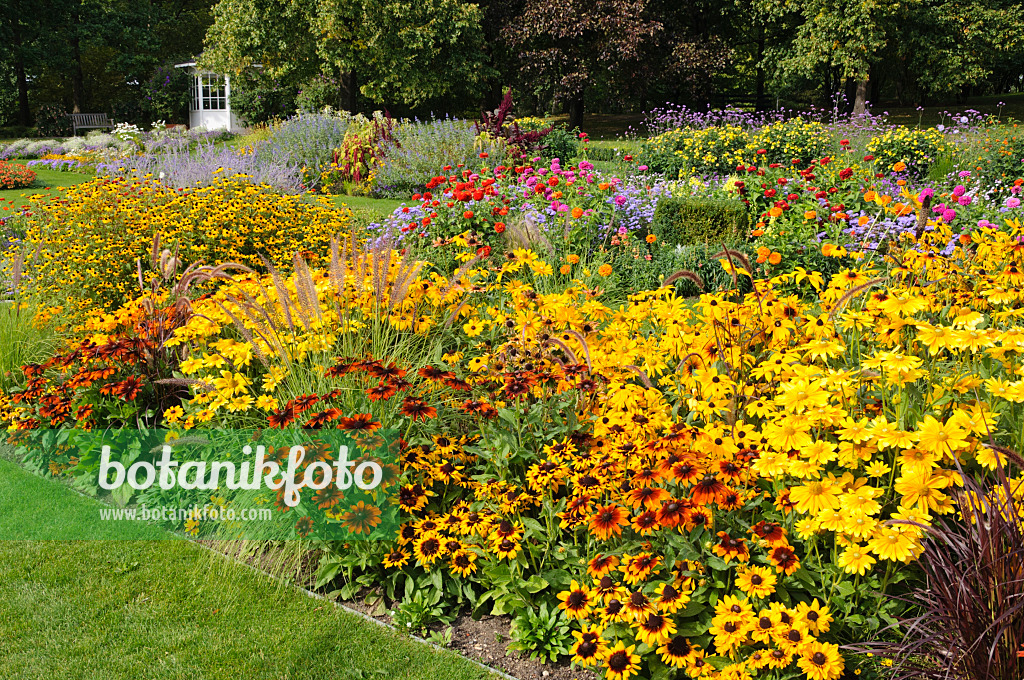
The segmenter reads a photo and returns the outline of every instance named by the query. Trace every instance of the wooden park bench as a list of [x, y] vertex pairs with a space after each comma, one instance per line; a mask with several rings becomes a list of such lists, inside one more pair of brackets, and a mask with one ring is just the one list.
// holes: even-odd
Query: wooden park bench
[[72, 113], [67, 115], [71, 119], [73, 126], [73, 133], [76, 137], [78, 129], [91, 129], [114, 128], [113, 124], [108, 118], [107, 113]]

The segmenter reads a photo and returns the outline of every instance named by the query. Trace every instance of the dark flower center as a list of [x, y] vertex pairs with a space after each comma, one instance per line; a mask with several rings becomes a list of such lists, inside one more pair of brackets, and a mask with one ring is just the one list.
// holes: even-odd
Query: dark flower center
[[668, 651], [674, 656], [679, 657], [683, 657], [687, 655], [691, 652], [691, 648], [686, 639], [681, 636], [674, 636], [668, 644]]
[[644, 623], [645, 630], [652, 631], [661, 631], [663, 624], [663, 617], [659, 615], [650, 615]]
[[625, 652], [626, 651], [616, 651], [608, 657], [607, 662], [609, 669], [618, 672], [622, 671], [629, 667], [629, 658]]

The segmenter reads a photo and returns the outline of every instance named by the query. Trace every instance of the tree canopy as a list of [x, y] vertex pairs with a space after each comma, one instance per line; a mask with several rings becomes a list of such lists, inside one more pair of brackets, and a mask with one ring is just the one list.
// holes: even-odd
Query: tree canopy
[[464, 113], [496, 106], [504, 89], [511, 86], [520, 105], [537, 113], [564, 111], [578, 124], [584, 110], [639, 111], [671, 101], [690, 104], [831, 104], [837, 97], [852, 109], [882, 99], [908, 105], [954, 100], [967, 95], [1024, 90], [1024, 5], [1010, 0], [695, 0], [564, 0], [556, 3], [516, 0], [204, 0], [6, 0], [12, 11], [0, 13], [0, 122], [30, 124], [37, 107], [54, 103], [68, 110], [103, 110], [129, 118], [146, 116], [154, 98], [146, 90], [163, 64], [201, 54], [202, 64], [217, 71], [238, 74], [239, 94], [245, 86], [265, 117], [326, 103], [348, 109], [388, 108], [403, 113]]

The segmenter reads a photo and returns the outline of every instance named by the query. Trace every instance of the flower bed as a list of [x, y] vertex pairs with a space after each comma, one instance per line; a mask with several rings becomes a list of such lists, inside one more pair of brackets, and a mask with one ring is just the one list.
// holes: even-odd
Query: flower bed
[[22, 165], [0, 161], [0, 190], [5, 189], [17, 189], [30, 187], [34, 182], [36, 178], [36, 173], [28, 167]]
[[155, 181], [134, 182], [99, 178], [64, 190], [61, 202], [37, 202], [27, 216], [18, 219], [17, 226], [24, 234], [24, 245], [30, 250], [32, 261], [29, 271], [40, 293], [56, 301], [72, 318], [95, 309], [114, 310], [131, 297], [138, 286], [136, 282], [139, 257], [147, 262], [155, 235], [182, 260], [214, 266], [228, 261], [256, 269], [263, 266], [263, 257], [280, 264], [289, 261], [297, 245], [322, 251], [332, 235], [346, 231], [348, 213], [294, 196], [284, 196], [240, 178], [221, 178], [209, 187], [176, 190]]
[[[170, 428], [177, 433], [256, 429], [341, 429], [360, 436], [395, 436], [399, 458], [389, 474], [402, 522], [393, 541], [317, 541], [317, 585], [345, 599], [363, 596], [389, 604], [399, 625], [416, 630], [449, 622], [458, 613], [509, 615], [513, 647], [541, 659], [563, 659], [616, 678], [882, 678], [893, 660], [959, 670], [979, 660], [920, 653], [914, 629], [898, 628], [918, 600], [954, 621], [960, 614], [929, 590], [949, 531], [969, 553], [970, 527], [1005, 527], [988, 538], [989, 551], [1016, 550], [1012, 525], [1024, 512], [1021, 358], [1024, 244], [1018, 182], [966, 169], [937, 181], [842, 144], [836, 153], [793, 164], [757, 152], [724, 175], [665, 179], [634, 158], [628, 176], [602, 175], [590, 162], [508, 162], [477, 151], [474, 167], [446, 166], [384, 223], [350, 234], [345, 214], [233, 178], [203, 189], [173, 190], [157, 182], [95, 181], [25, 218], [27, 241], [43, 248], [33, 281], [52, 297], [74, 292], [82, 326], [51, 359], [24, 367], [22, 385], [0, 396], [0, 416], [17, 435], [45, 429]], [[1024, 636], [1024, 618], [1012, 606], [1019, 578], [972, 581], [974, 616], [1001, 630], [993, 648], [1008, 679]], [[344, 496], [306, 489], [294, 534], [303, 537], [355, 517]], [[25, 463], [46, 475], [80, 477], [87, 464], [61, 447], [34, 449]], [[209, 490], [177, 488], [134, 497], [184, 508], [212, 500]], [[706, 229], [676, 229], [671, 211], [693, 221], [717, 208]], [[185, 268], [200, 257], [209, 264], [245, 263], [251, 271]], [[950, 632], [950, 649], [973, 649], [967, 632]], [[213, 502], [231, 508], [242, 492], [220, 489]], [[286, 511], [282, 494], [270, 493], [261, 502]], [[202, 521], [174, 526], [206, 537]], [[178, 254], [150, 241], [155, 230]], [[777, 127], [778, 149], [786, 150], [785, 127]]]
[[[901, 592], [927, 525], [953, 512], [958, 474], [983, 475], [1008, 461], [988, 439], [1019, 450], [1016, 318], [1019, 226], [980, 233], [972, 248], [936, 258], [928, 248], [947, 242], [943, 233], [901, 252], [897, 271], [843, 271], [830, 279], [792, 274], [759, 281], [747, 295], [709, 294], [690, 306], [666, 288], [639, 295], [616, 311], [581, 286], [540, 294], [553, 267], [525, 249], [501, 265], [463, 268], [452, 277], [417, 277], [421, 265], [385, 245], [374, 251], [339, 248], [336, 264], [253, 281], [241, 278], [191, 305], [194, 315], [178, 318], [163, 345], [184, 349], [180, 370], [193, 382], [156, 410], [173, 427], [289, 426], [398, 429], [403, 434], [400, 506], [406, 519], [396, 543], [330, 548], [322, 561], [322, 580], [353, 569], [342, 593], [373, 586], [394, 599], [434, 584], [448, 605], [497, 614], [557, 605], [573, 623], [572, 658], [619, 678], [629, 669], [655, 675], [677, 666], [697, 674], [705, 665], [744, 678], [763, 668], [792, 669], [816, 678], [838, 678], [845, 664], [836, 645], [860, 641], [902, 613], [899, 602], [885, 595]], [[12, 398], [14, 426], [110, 423], [101, 385], [109, 385], [124, 403], [152, 416], [159, 383], [142, 380], [124, 395], [125, 373], [78, 383], [69, 393], [61, 359], [31, 370], [42, 377]], [[145, 332], [149, 306], [138, 301], [87, 326], [97, 347]], [[37, 466], [59, 472], [75, 465], [57, 453]], [[746, 269], [742, 256], [727, 254], [729, 266]], [[968, 366], [986, 364], [984, 379]]]

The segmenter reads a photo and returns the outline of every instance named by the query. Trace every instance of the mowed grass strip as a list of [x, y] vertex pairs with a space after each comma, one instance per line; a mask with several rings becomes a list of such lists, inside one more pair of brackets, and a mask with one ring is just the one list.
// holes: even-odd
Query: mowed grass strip
[[404, 205], [415, 205], [411, 198], [405, 200], [387, 199], [379, 199], [363, 196], [333, 195], [329, 197], [337, 208], [346, 208], [352, 211], [354, 218], [358, 224], [365, 225], [374, 222], [380, 222], [396, 210]]
[[[290, 588], [183, 540], [53, 541], [3, 541], [34, 523], [61, 522], [64, 530], [78, 522], [93, 522], [100, 504], [53, 481], [42, 479], [0, 458], [0, 666], [3, 677], [24, 680], [240, 680], [344, 680], [350, 678], [465, 680], [489, 677], [488, 673], [453, 653], [437, 651]], [[140, 525], [139, 536], [152, 535], [156, 528]]]

